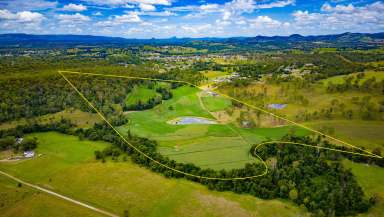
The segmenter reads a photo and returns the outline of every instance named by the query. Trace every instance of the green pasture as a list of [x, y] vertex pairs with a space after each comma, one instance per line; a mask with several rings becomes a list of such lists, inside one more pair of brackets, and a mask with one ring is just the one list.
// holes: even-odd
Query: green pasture
[[304, 125], [308, 126], [315, 129], [320, 130], [325, 127], [330, 127], [334, 128], [334, 137], [350, 143], [356, 146], [364, 147], [370, 150], [377, 148], [384, 148], [384, 125], [382, 121], [374, 121], [352, 120], [324, 120], [322, 121], [315, 121], [304, 123]]
[[[335, 76], [325, 79], [319, 81], [326, 85], [330, 82], [331, 82], [334, 84], [339, 84], [344, 82], [344, 79], [350, 76], [356, 77], [357, 74], [360, 74], [358, 73], [354, 73], [347, 75], [343, 75]], [[375, 77], [377, 82], [378, 81], [384, 80], [384, 72], [368, 71], [366, 71], [364, 72], [365, 76], [361, 79], [360, 83], [364, 82], [364, 81], [374, 77]]]
[[208, 70], [206, 71], [202, 71], [203, 75], [210, 80], [215, 79], [215, 78], [223, 76], [228, 75], [228, 73], [221, 71]]
[[[129, 123], [118, 128], [124, 135], [129, 131], [136, 135], [153, 139], [159, 142], [159, 152], [179, 162], [192, 163], [205, 168], [222, 169], [242, 168], [247, 162], [254, 162], [253, 158], [249, 156], [249, 151], [250, 145], [270, 139], [278, 140], [283, 136], [292, 131], [292, 127], [287, 126], [272, 128], [265, 128], [245, 129], [239, 128], [233, 124], [224, 124], [202, 125], [195, 124], [187, 125], [174, 125], [167, 123], [167, 121], [184, 116], [193, 116], [209, 118], [213, 118], [207, 110], [214, 111], [222, 110], [232, 105], [230, 101], [221, 97], [203, 97], [200, 103], [198, 96], [199, 90], [191, 87], [181, 87], [173, 90], [173, 98], [165, 101], [161, 104], [152, 109], [143, 111], [132, 112], [128, 114]], [[307, 131], [297, 127], [293, 127], [299, 135], [308, 135]]]
[[0, 169], [5, 169], [18, 176], [26, 177], [29, 181], [37, 182], [40, 180], [47, 180], [56, 173], [60, 173], [61, 170], [64, 170], [72, 166], [77, 163], [85, 162], [94, 160], [93, 154], [95, 150], [100, 150], [109, 145], [105, 142], [89, 141], [80, 141], [76, 136], [64, 136], [58, 133], [52, 132], [48, 133], [42, 133], [30, 134], [29, 136], [38, 138], [38, 146], [35, 153], [40, 156], [33, 160], [26, 160], [22, 163], [18, 163], [0, 164]]
[[63, 200], [35, 190], [26, 186], [17, 187], [18, 183], [3, 176], [0, 176], [0, 212], [2, 217], [50, 217], [54, 216], [61, 217], [73, 216], [90, 217], [102, 217], [103, 215], [88, 209], [84, 208]]
[[160, 94], [156, 92], [155, 88], [151, 89], [145, 86], [139, 85], [140, 86], [135, 86], [132, 90], [127, 96], [125, 100], [125, 104], [128, 106], [135, 105], [140, 101], [140, 102], [144, 103], [150, 100], [151, 99], [161, 97], [161, 95]]
[[217, 96], [213, 97], [201, 97], [202, 101], [207, 109], [211, 112], [221, 111], [224, 110], [232, 105], [231, 100], [228, 99], [223, 97]]
[[99, 122], [103, 121], [102, 120], [98, 115], [93, 113], [85, 112], [75, 109], [68, 109], [63, 111], [52, 114], [43, 115], [35, 118], [24, 118], [17, 120], [8, 122], [0, 123], [0, 130], [4, 130], [14, 128], [18, 125], [24, 125], [30, 122], [35, 122], [39, 123], [44, 124], [48, 123], [52, 121], [58, 121], [62, 118], [70, 120], [71, 122], [75, 124], [80, 128], [85, 128], [92, 127], [95, 123]]
[[384, 186], [381, 184], [384, 183], [384, 169], [376, 166], [358, 163], [352, 162], [348, 160], [343, 161], [344, 166], [351, 169], [353, 174], [356, 176], [358, 182], [366, 193], [366, 197], [371, 197], [375, 194], [379, 196], [378, 204], [371, 208], [368, 213], [359, 215], [359, 216], [380, 217], [384, 216], [384, 201], [381, 199], [384, 198]]
[[[241, 216], [274, 216], [276, 210], [279, 210], [279, 216], [287, 217], [302, 216], [310, 216], [305, 210], [296, 206], [290, 202], [282, 200], [263, 200], [247, 195], [243, 195], [227, 192], [214, 192], [201, 185], [182, 179], [169, 179], [128, 161], [110, 162], [103, 163], [94, 160], [93, 152], [109, 145], [105, 143], [86, 141], [80, 141], [77, 137], [50, 132], [31, 134], [40, 140], [38, 152], [43, 155], [35, 159], [13, 163], [0, 163], [0, 169], [24, 180], [37, 184], [70, 197], [120, 215], [127, 211], [131, 217], [140, 216], [186, 217], [191, 216], [201, 217], [212, 216], [218, 217]], [[14, 197], [24, 197], [13, 193], [14, 183], [7, 184], [8, 181], [0, 177], [1, 201], [4, 205], [0, 210], [2, 216], [98, 216], [66, 203], [39, 192], [38, 196], [28, 196], [36, 194], [28, 191], [18, 190], [22, 194], [27, 194], [22, 201], [16, 202]], [[3, 193], [4, 185], [9, 187], [12, 194]], [[2, 201], [11, 201], [11, 203]]]

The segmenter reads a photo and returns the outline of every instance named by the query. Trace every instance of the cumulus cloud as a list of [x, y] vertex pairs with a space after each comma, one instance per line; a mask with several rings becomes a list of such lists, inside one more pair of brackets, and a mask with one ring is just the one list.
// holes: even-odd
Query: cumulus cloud
[[7, 9], [11, 11], [28, 11], [43, 10], [47, 9], [56, 8], [58, 3], [57, 1], [36, 0], [30, 1], [32, 0], [1, 0], [0, 3], [0, 8], [5, 9]]
[[121, 15], [117, 15], [109, 17], [109, 19], [105, 21], [100, 21], [96, 23], [96, 26], [107, 27], [111, 27], [121, 25], [128, 23], [138, 23], [142, 22], [142, 21], [138, 13], [138, 12], [133, 11], [129, 11], [125, 14]]
[[67, 11], [77, 11], [79, 12], [87, 10], [87, 7], [81, 4], [75, 4], [71, 3], [69, 4], [64, 6], [62, 10]]
[[141, 3], [140, 2], [139, 7], [142, 11], [155, 11], [156, 9], [156, 7], [150, 4]]
[[306, 11], [296, 11], [292, 14], [294, 18], [294, 24], [300, 28], [305, 29], [315, 29], [318, 31], [324, 30], [325, 31], [329, 30], [346, 31], [382, 31], [384, 24], [384, 3], [380, 2], [376, 2], [374, 3], [359, 7], [353, 6], [352, 4], [331, 6], [330, 4], [326, 3], [321, 8], [321, 12], [317, 13], [313, 13]]
[[75, 13], [77, 14], [61, 14], [57, 15], [57, 18], [61, 24], [68, 24], [83, 23], [91, 20], [90, 17], [83, 15], [79, 13]]
[[28, 30], [32, 32], [40, 29], [40, 26], [42, 22], [45, 18], [42, 14], [35, 12], [27, 11], [23, 11], [15, 13], [10, 12], [6, 9], [0, 9], [0, 29], [16, 32], [18, 32]]
[[191, 12], [184, 17], [187, 18], [195, 18], [202, 17], [208, 15], [212, 13], [221, 13], [221, 20], [217, 20], [218, 23], [237, 22], [242, 19], [242, 15], [246, 13], [250, 14], [257, 10], [268, 9], [272, 8], [283, 7], [295, 4], [295, 0], [268, 1], [244, 0], [233, 0], [223, 4], [207, 4], [199, 6], [189, 5], [180, 7], [176, 7], [169, 9], [175, 11], [187, 11]]
[[272, 2], [264, 4], [259, 4], [254, 7], [257, 9], [262, 9], [277, 8], [284, 7], [295, 4], [295, 0], [288, 0], [284, 1], [280, 1]]
[[141, 20], [137, 12], [127, 12], [129, 13], [119, 16], [115, 16], [115, 19], [114, 20], [119, 23], [136, 23], [141, 22]]
[[158, 17], [164, 17], [173, 16], [177, 16], [177, 14], [173, 12], [169, 11], [140, 11], [142, 12], [137, 12], [138, 15], [142, 15]]
[[287, 22], [284, 22], [284, 23], [277, 20], [275, 20], [268, 16], [259, 16], [254, 19], [251, 19], [248, 21], [251, 27], [258, 28], [274, 28], [287, 27], [291, 25]]
[[82, 0], [85, 2], [92, 4], [100, 5], [115, 6], [119, 6], [133, 4], [138, 4], [157, 5], [171, 5], [172, 1], [173, 0]]
[[0, 9], [0, 21], [7, 21], [21, 23], [39, 23], [45, 18], [42, 14], [35, 12], [25, 11], [14, 13], [11, 12], [5, 9], [3, 10]]

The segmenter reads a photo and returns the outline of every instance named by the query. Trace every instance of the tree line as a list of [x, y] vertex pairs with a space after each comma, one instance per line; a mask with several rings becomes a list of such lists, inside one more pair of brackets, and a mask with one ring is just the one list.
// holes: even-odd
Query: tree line
[[[339, 216], [352, 215], [366, 211], [376, 202], [374, 198], [366, 199], [363, 191], [350, 170], [344, 168], [340, 161], [345, 158], [358, 162], [373, 163], [383, 167], [383, 160], [370, 158], [362, 156], [353, 156], [327, 151], [295, 146], [289, 146], [274, 144], [263, 147], [258, 153], [265, 161], [275, 163], [269, 163], [269, 171], [267, 175], [253, 179], [239, 180], [212, 180], [188, 176], [168, 169], [148, 159], [121, 140], [109, 127], [102, 124], [95, 124], [95, 128], [87, 129], [79, 129], [76, 134], [82, 134], [84, 138], [91, 138], [95, 140], [102, 140], [110, 142], [121, 151], [129, 155], [133, 162], [144, 166], [167, 177], [184, 178], [206, 185], [211, 189], [221, 191], [232, 191], [236, 193], [247, 193], [264, 199], [280, 198], [289, 199], [296, 203], [305, 207], [318, 216]], [[128, 131], [126, 139], [137, 148], [152, 158], [172, 168], [199, 176], [227, 178], [251, 176], [264, 173], [264, 166], [260, 163], [245, 164], [244, 168], [218, 171], [210, 169], [203, 169], [191, 163], [179, 163], [157, 152], [157, 142], [146, 138], [141, 138], [133, 135]], [[309, 137], [299, 137], [288, 135], [282, 139], [286, 141], [302, 142], [306, 144], [320, 144], [324, 146], [335, 147], [326, 141], [319, 138], [313, 139]], [[117, 156], [118, 152], [111, 149], [95, 153], [96, 158], [103, 159], [108, 156]], [[344, 146], [343, 150], [350, 150]], [[255, 150], [251, 149], [251, 154]], [[98, 135], [96, 137], [89, 135]]]
[[[366, 211], [376, 202], [378, 198], [365, 198], [364, 193], [351, 172], [343, 167], [340, 160], [347, 158], [355, 162], [375, 164], [384, 167], [384, 161], [380, 159], [316, 149], [275, 143], [264, 146], [256, 150], [258, 155], [267, 162], [269, 171], [266, 175], [257, 178], [241, 180], [213, 180], [198, 178], [199, 176], [227, 178], [251, 176], [264, 173], [264, 165], [258, 162], [246, 164], [243, 168], [228, 170], [203, 169], [191, 163], [179, 163], [160, 154], [157, 150], [157, 142], [149, 139], [136, 136], [128, 131], [125, 137], [131, 144], [152, 158], [163, 164], [184, 172], [193, 174], [197, 177], [188, 176], [168, 169], [148, 159], [128, 145], [107, 125], [103, 123], [94, 125], [94, 127], [86, 129], [75, 129], [73, 124], [69, 120], [61, 119], [60, 121], [43, 124], [35, 123], [17, 127], [13, 129], [0, 131], [1, 141], [12, 136], [20, 137], [27, 133], [38, 132], [56, 131], [67, 134], [76, 135], [81, 139], [100, 140], [112, 143], [112, 147], [95, 152], [96, 159], [104, 160], [109, 156], [116, 159], [122, 152], [129, 155], [132, 161], [148, 168], [167, 177], [183, 178], [206, 185], [210, 189], [220, 191], [232, 191], [236, 193], [244, 193], [266, 199], [280, 198], [289, 199], [301, 206], [305, 207], [317, 216], [339, 216], [352, 215]], [[300, 137], [289, 134], [282, 139], [288, 141], [337, 148], [322, 138]], [[255, 152], [254, 146], [250, 149], [251, 155]], [[336, 147], [348, 151], [352, 151], [345, 147]], [[381, 155], [380, 150], [375, 150], [376, 154]]]

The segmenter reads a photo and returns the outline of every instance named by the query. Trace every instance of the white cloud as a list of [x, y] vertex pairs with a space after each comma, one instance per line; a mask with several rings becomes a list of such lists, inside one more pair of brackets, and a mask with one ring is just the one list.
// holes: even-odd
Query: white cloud
[[256, 10], [261, 9], [267, 9], [279, 7], [283, 7], [295, 4], [295, 0], [291, 0], [271, 1], [267, 3], [269, 1], [247, 0], [233, 0], [223, 4], [207, 4], [199, 6], [191, 5], [170, 8], [169, 10], [174, 11], [182, 11], [193, 12], [186, 15], [185, 18], [197, 18], [205, 16], [211, 13], [222, 13], [222, 19], [226, 21], [231, 20], [237, 22], [236, 20], [241, 19], [241, 16], [246, 13], [252, 13]]
[[141, 3], [140, 2], [139, 7], [142, 11], [155, 11], [156, 9], [156, 7], [150, 4]]
[[177, 14], [173, 12], [169, 11], [140, 11], [142, 12], [138, 12], [138, 15], [155, 16], [160, 17], [177, 16]]
[[82, 1], [87, 2], [91, 4], [101, 5], [114, 6], [120, 6], [128, 4], [128, 5], [133, 4], [139, 4], [158, 5], [166, 5], [168, 6], [172, 4], [172, 0], [84, 0]]
[[129, 13], [119, 16], [115, 16], [115, 21], [119, 23], [134, 23], [141, 22], [141, 20], [137, 12], [129, 12]]
[[91, 15], [98, 16], [102, 16], [103, 15], [99, 10], [98, 12], [95, 12]]
[[42, 22], [45, 18], [42, 14], [35, 12], [27, 11], [23, 11], [15, 13], [10, 12], [6, 9], [0, 9], [0, 29], [15, 32], [23, 32], [27, 31], [32, 32], [38, 31], [40, 30], [40, 26]]
[[35, 12], [25, 11], [14, 13], [11, 12], [5, 9], [3, 10], [0, 9], [0, 21], [6, 21], [22, 23], [39, 23], [45, 18], [42, 14]]
[[276, 20], [273, 19], [268, 16], [258, 16], [257, 18], [249, 20], [250, 26], [256, 28], [274, 28], [281, 27], [282, 25], [282, 23], [280, 21]]
[[275, 8], [286, 7], [286, 6], [295, 4], [295, 0], [288, 0], [284, 1], [279, 1], [263, 4], [259, 4], [254, 7], [257, 9], [264, 9]]
[[223, 14], [222, 20], [229, 20], [231, 17], [231, 12], [229, 11], [224, 11]]
[[331, 5], [327, 3], [322, 6], [320, 13], [311, 13], [307, 11], [297, 11], [292, 14], [294, 18], [294, 25], [299, 28], [305, 30], [310, 30], [327, 33], [331, 32], [358, 31], [366, 32], [379, 31], [383, 31], [384, 25], [384, 3], [380, 2], [376, 2], [374, 3], [359, 7], [353, 6], [352, 4], [331, 6]]
[[58, 19], [60, 23], [65, 24], [83, 23], [92, 20], [87, 16], [83, 15], [79, 13], [75, 13], [77, 14], [61, 14], [57, 15], [57, 19]]
[[7, 9], [11, 11], [28, 11], [43, 10], [47, 9], [56, 8], [58, 3], [57, 1], [36, 0], [35, 0], [0, 0], [0, 9]]
[[205, 32], [213, 28], [211, 24], [205, 24], [203, 25], [183, 25], [182, 24], [181, 29], [188, 33], [187, 35], [200, 35]]
[[205, 12], [215, 12], [219, 10], [220, 8], [221, 7], [217, 4], [204, 4], [206, 5], [202, 5], [198, 8], [201, 10]]
[[135, 5], [127, 4], [126, 4], [122, 6], [124, 8], [131, 9], [135, 8]]
[[108, 19], [109, 20], [104, 21], [100, 21], [96, 23], [96, 26], [107, 27], [111, 27], [120, 25], [128, 23], [138, 23], [142, 22], [141, 18], [139, 16], [139, 12], [129, 11], [125, 13], [127, 14], [113, 16]]
[[332, 7], [329, 3], [325, 3], [321, 8], [322, 11], [327, 12], [333, 12], [348, 13], [352, 13], [355, 8], [352, 4], [346, 5], [337, 5], [334, 7]]
[[64, 6], [62, 10], [67, 11], [77, 11], [79, 12], [87, 10], [87, 7], [81, 4], [75, 4], [71, 3], [69, 4]]
[[153, 5], [169, 5], [167, 6], [171, 5], [172, 1], [173, 0], [131, 0], [131, 2], [136, 3], [150, 4]]

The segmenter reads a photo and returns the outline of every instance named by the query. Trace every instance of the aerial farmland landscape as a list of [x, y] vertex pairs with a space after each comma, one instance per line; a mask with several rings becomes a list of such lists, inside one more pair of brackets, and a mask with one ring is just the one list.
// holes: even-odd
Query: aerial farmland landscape
[[289, 0], [203, 0], [199, 1], [171, 0], [0, 0], [0, 217], [231, 217], [336, 217], [341, 216], [384, 217], [384, 2], [372, 0], [323, 0], [319, 1]]

